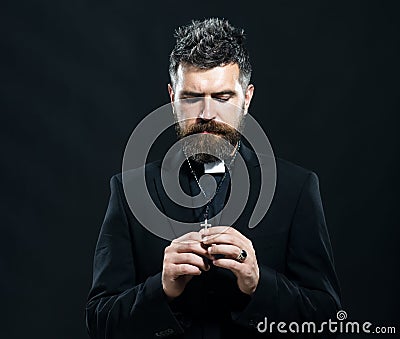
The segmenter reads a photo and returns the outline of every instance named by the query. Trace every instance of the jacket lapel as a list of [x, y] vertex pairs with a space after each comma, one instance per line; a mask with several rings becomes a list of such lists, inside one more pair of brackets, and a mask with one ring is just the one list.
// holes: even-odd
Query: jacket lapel
[[[157, 199], [162, 211], [166, 217], [166, 220], [173, 233], [175, 238], [192, 231], [200, 231], [200, 226], [197, 222], [194, 217], [193, 199], [191, 199], [190, 207], [181, 206], [170, 199], [165, 190], [161, 180], [161, 162], [160, 164], [158, 173], [154, 176], [153, 180], [155, 188], [155, 193], [153, 198]], [[164, 173], [168, 181], [173, 179], [179, 171], [179, 179], [180, 187], [187, 195], [193, 195], [192, 189], [190, 185], [190, 173], [184, 165], [181, 171], [180, 169], [181, 165], [185, 159], [183, 153], [178, 151], [175, 155], [169, 158], [164, 161]]]

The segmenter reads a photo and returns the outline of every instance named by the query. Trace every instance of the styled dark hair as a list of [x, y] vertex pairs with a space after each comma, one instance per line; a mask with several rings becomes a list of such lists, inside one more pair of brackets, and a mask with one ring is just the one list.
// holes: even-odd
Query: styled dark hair
[[197, 21], [193, 20], [190, 25], [178, 27], [175, 32], [176, 44], [170, 55], [170, 63], [169, 70], [172, 86], [176, 85], [175, 84], [178, 68], [181, 63], [185, 63], [201, 69], [209, 69], [234, 63], [238, 64], [240, 72], [239, 80], [244, 90], [246, 89], [250, 81], [252, 70], [248, 52], [244, 46], [245, 38], [244, 30], [233, 27], [226, 19], [210, 18], [203, 21]]

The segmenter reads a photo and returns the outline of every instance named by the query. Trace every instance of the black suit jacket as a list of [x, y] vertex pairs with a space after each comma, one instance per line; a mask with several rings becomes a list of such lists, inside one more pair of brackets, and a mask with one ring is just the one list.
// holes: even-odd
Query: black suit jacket
[[[272, 322], [311, 321], [318, 323], [329, 319], [336, 320], [336, 313], [340, 308], [340, 292], [333, 261], [332, 252], [320, 196], [317, 176], [312, 172], [282, 160], [277, 160], [277, 183], [274, 198], [267, 213], [259, 225], [251, 230], [246, 226], [256, 202], [260, 180], [259, 163], [254, 153], [242, 146], [241, 153], [246, 162], [251, 179], [250, 196], [244, 212], [233, 226], [252, 242], [256, 252], [260, 273], [259, 283], [255, 292], [250, 298], [238, 289], [235, 276], [228, 270], [212, 266], [210, 270], [192, 279], [181, 296], [169, 303], [162, 288], [161, 277], [164, 249], [171, 243], [156, 236], [140, 225], [131, 212], [124, 196], [120, 174], [111, 178], [111, 197], [96, 247], [94, 261], [93, 284], [89, 294], [86, 310], [87, 328], [91, 338], [105, 339], [174, 337], [185, 338], [256, 338], [264, 336], [257, 331], [257, 323], [267, 321], [268, 325]], [[156, 205], [164, 212], [190, 217], [191, 210], [182, 210], [170, 203], [162, 188], [159, 163], [154, 163], [146, 166], [146, 178], [151, 195]], [[278, 334], [276, 326], [272, 333], [265, 332], [271, 338]], [[133, 179], [142, 172], [133, 171], [131, 175]], [[186, 186], [184, 177], [181, 185]]]

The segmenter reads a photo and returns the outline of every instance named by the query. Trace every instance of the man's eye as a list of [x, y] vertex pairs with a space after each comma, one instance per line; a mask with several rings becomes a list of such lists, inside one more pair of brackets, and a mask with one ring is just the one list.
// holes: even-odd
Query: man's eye
[[190, 103], [195, 103], [201, 100], [203, 98], [199, 97], [188, 97], [180, 99], [185, 101], [183, 102]]
[[215, 97], [216, 100], [221, 102], [225, 102], [229, 100], [231, 98], [228, 96], [225, 96], [221, 97]]

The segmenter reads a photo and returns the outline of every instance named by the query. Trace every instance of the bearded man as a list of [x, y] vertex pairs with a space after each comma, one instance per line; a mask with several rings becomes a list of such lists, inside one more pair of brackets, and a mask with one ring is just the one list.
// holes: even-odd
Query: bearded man
[[[190, 208], [172, 203], [163, 188], [160, 161], [146, 165], [145, 170], [149, 193], [157, 206], [168, 218], [203, 224], [204, 228], [181, 233], [171, 242], [152, 233], [135, 218], [125, 197], [121, 173], [111, 178], [111, 198], [95, 251], [93, 283], [88, 299], [86, 311], [88, 332], [91, 338], [146, 338], [161, 337], [194, 338], [257, 338], [266, 334], [261, 325], [268, 319], [269, 324], [313, 322], [320, 325], [329, 319], [334, 320], [340, 307], [340, 290], [333, 263], [332, 252], [322, 206], [316, 174], [280, 159], [276, 160], [276, 189], [269, 209], [256, 228], [247, 228], [260, 188], [264, 159], [244, 145], [241, 134], [254, 91], [254, 86], [250, 83], [251, 67], [248, 53], [245, 48], [243, 31], [232, 26], [226, 20], [207, 19], [176, 29], [177, 42], [170, 56], [170, 82], [168, 88], [178, 136], [182, 142], [178, 156], [184, 159], [181, 167], [176, 160], [169, 160], [169, 173], [177, 173], [183, 191], [192, 196], [204, 195], [206, 201], [203, 205]], [[240, 217], [232, 224], [226, 224], [218, 217], [227, 204], [238, 157], [243, 157], [250, 176], [250, 194]], [[208, 190], [200, 179], [206, 173], [215, 178], [215, 190]], [[282, 333], [291, 334], [288, 328], [280, 325], [279, 330], [268, 327], [268, 338]], [[130, 173], [132, 183], [141, 172]], [[214, 221], [212, 226], [208, 224], [209, 219]], [[297, 338], [301, 333], [292, 333]]]

